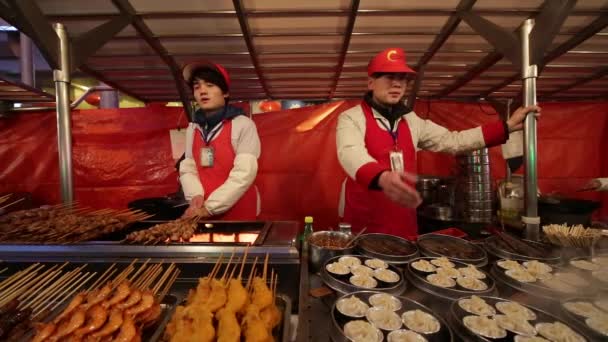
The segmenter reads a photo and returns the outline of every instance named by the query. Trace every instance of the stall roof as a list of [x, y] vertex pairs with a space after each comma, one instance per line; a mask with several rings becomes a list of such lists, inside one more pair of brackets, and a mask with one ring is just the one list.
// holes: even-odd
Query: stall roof
[[[471, 8], [486, 18], [513, 31], [527, 18], [537, 15], [545, 2], [555, 0], [428, 0], [424, 1], [330, 0], [225, 0], [203, 1], [179, 0], [105, 0], [90, 1], [68, 0], [37, 0], [48, 22], [63, 22], [71, 36], [77, 36], [123, 13], [135, 14], [134, 21], [87, 59], [82, 71], [144, 101], [178, 101], [179, 97], [171, 70], [193, 60], [209, 59], [225, 65], [234, 79], [230, 97], [241, 100], [275, 98], [320, 99], [360, 97], [366, 88], [366, 64], [373, 55], [384, 48], [396, 46], [406, 50], [408, 63], [418, 69], [425, 68], [418, 96], [424, 98], [476, 100], [481, 97], [512, 98], [520, 92], [519, 72], [468, 25], [457, 17], [458, 10]], [[538, 95], [541, 100], [576, 100], [608, 97], [608, 0], [578, 0], [545, 56], [546, 65], [538, 82]]]
[[4, 76], [0, 76], [0, 99], [5, 101], [18, 102], [51, 102], [55, 101], [55, 96], [40, 90]]

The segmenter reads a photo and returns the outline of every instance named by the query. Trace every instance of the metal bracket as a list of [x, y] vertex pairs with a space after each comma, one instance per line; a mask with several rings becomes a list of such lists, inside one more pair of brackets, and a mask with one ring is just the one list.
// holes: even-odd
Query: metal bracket
[[123, 12], [120, 16], [113, 19], [75, 38], [72, 42], [72, 53], [71, 64], [72, 70], [76, 69], [81, 65], [93, 54], [100, 48], [133, 21], [133, 17], [132, 16]]
[[[530, 64], [540, 65], [540, 68], [544, 67], [542, 63], [545, 52], [550, 46], [576, 2], [576, 0], [545, 0], [542, 8], [535, 20], [536, 23], [531, 33]], [[468, 11], [463, 12], [459, 12], [459, 16], [487, 41], [499, 52], [510, 61], [517, 69], [521, 69], [521, 47], [518, 37], [514, 34], [475, 13]]]
[[534, 64], [539, 65], [541, 70], [544, 68], [543, 61], [544, 54], [551, 45], [554, 39], [557, 35], [565, 20], [578, 0], [551, 0], [545, 2], [541, 11], [535, 19], [535, 25], [530, 36], [530, 64]]
[[1, 12], [7, 14], [3, 18], [14, 26], [18, 28], [36, 42], [39, 49], [52, 69], [59, 69], [59, 55], [57, 49], [59, 42], [57, 35], [34, 0], [8, 0], [10, 8], [7, 12]]
[[480, 35], [500, 52], [504, 56], [508, 59], [518, 68], [521, 64], [521, 60], [519, 42], [516, 35], [475, 13], [469, 11], [467, 12], [460, 12], [459, 16]]

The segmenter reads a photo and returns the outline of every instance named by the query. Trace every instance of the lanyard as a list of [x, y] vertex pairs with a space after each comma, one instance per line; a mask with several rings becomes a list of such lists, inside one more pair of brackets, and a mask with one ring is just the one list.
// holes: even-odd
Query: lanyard
[[397, 122], [397, 127], [395, 131], [393, 132], [391, 128], [388, 126], [386, 124], [382, 119], [378, 118], [376, 118], [380, 123], [386, 130], [390, 135], [393, 141], [395, 146], [397, 146], [398, 137], [399, 133], [399, 125]]
[[221, 122], [221, 123], [217, 125], [206, 135], [205, 136], [204, 130], [200, 129], [201, 135], [205, 143], [205, 145], [209, 145], [209, 144], [222, 127], [223, 126], [223, 122]]

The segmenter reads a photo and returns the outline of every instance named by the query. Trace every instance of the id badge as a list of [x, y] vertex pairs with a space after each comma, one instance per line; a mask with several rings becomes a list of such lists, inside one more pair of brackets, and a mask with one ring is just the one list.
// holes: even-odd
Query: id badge
[[213, 167], [214, 163], [214, 148], [212, 147], [203, 147], [200, 152], [200, 156], [201, 166], [204, 167]]
[[403, 152], [394, 150], [392, 152], [391, 150], [389, 157], [390, 157], [391, 169], [392, 171], [401, 172], [399, 173], [404, 172], [404, 163]]

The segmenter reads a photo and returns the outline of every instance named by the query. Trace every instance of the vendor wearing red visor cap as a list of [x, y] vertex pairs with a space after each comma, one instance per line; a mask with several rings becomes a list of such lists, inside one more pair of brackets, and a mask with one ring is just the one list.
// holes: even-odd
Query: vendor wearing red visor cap
[[259, 212], [257, 189], [254, 184], [258, 168], [257, 160], [260, 155], [260, 142], [255, 124], [238, 108], [228, 105], [230, 81], [228, 73], [221, 65], [208, 62], [186, 64], [183, 70], [183, 77], [190, 86], [199, 109], [194, 113], [194, 119], [187, 128], [185, 158], [179, 165], [180, 180], [186, 199], [191, 203], [184, 216], [196, 215], [224, 220], [254, 220]]
[[498, 145], [506, 141], [510, 132], [521, 130], [527, 113], [533, 111], [539, 112], [540, 108], [533, 106], [517, 109], [507, 121], [499, 121], [460, 132], [453, 132], [428, 120], [421, 119], [409, 108], [404, 105], [408, 80], [412, 79], [415, 73], [406, 63], [405, 52], [399, 48], [389, 48], [376, 55], [368, 64], [368, 91], [360, 105], [346, 111], [340, 115], [337, 126], [337, 152], [340, 163], [349, 177], [345, 181], [340, 205], [343, 220], [351, 224], [354, 232], [366, 227], [368, 232], [386, 233], [413, 239], [417, 234], [416, 208], [422, 200], [414, 185], [416, 169], [416, 150], [421, 149], [433, 151], [455, 153]]

